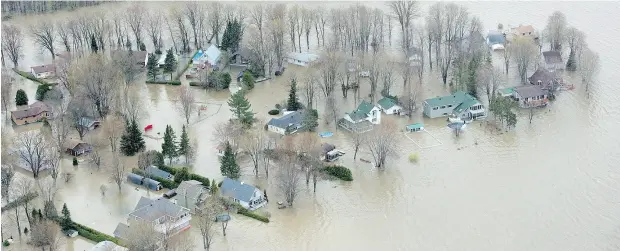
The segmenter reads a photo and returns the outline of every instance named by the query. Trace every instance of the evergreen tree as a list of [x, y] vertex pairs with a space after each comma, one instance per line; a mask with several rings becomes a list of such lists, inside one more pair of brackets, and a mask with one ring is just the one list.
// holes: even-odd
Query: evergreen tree
[[243, 74], [242, 81], [243, 85], [249, 90], [253, 89], [255, 85], [255, 80], [251, 73], [248, 71], [247, 71]]
[[292, 79], [291, 84], [291, 88], [289, 92], [289, 97], [287, 103], [287, 111], [295, 111], [301, 108], [296, 94], [296, 80], [294, 79]]
[[146, 47], [144, 43], [142, 41], [139, 46], [140, 51], [146, 51]]
[[221, 72], [217, 74], [218, 81], [218, 85], [219, 83], [218, 89], [225, 89], [229, 88], [230, 82], [231, 84], [232, 79], [229, 73], [227, 72], [221, 73]]
[[170, 77], [172, 80], [172, 73], [174, 72], [177, 65], [177, 63], [173, 53], [172, 49], [168, 49], [167, 52], [165, 60], [164, 68], [164, 72], [169, 73], [170, 73]]
[[179, 142], [179, 147], [178, 154], [181, 155], [185, 156], [185, 161], [187, 165], [188, 162], [188, 152], [189, 154], [191, 150], [190, 147], [189, 140], [185, 125], [182, 126], [182, 131]]
[[37, 210], [34, 208], [33, 208], [30, 214], [31, 215], [32, 225], [36, 225], [38, 223], [38, 219], [39, 219]]
[[21, 89], [19, 89], [16, 94], [15, 101], [17, 106], [26, 105], [28, 105], [28, 99], [27, 95], [25, 91]]
[[175, 142], [174, 141], [175, 137], [175, 133], [170, 125], [167, 125], [166, 128], [163, 139], [164, 141], [162, 144], [162, 153], [164, 156], [169, 158], [169, 165], [171, 165], [172, 159], [178, 155], [177, 147]]
[[233, 94], [228, 102], [231, 111], [236, 118], [240, 120], [242, 124], [248, 127], [252, 125], [254, 121], [254, 113], [250, 110], [251, 106], [249, 102], [245, 97], [243, 91], [239, 91]]
[[566, 64], [566, 70], [569, 71], [576, 71], [577, 66], [575, 60], [575, 54], [574, 50], [571, 50]]
[[132, 156], [141, 151], [145, 149], [145, 143], [140, 130], [138, 127], [137, 122], [134, 120], [127, 124], [125, 132], [121, 137], [121, 151], [127, 156]]
[[228, 22], [224, 31], [222, 39], [221, 48], [224, 51], [229, 51], [232, 53], [238, 51], [240, 42], [243, 36], [243, 32], [241, 24], [237, 19]]
[[318, 113], [316, 109], [312, 109], [314, 110], [305, 110], [304, 115], [302, 122], [302, 127], [306, 130], [314, 132], [316, 128], [317, 126], [318, 128]]
[[227, 142], [223, 157], [220, 159], [221, 165], [220, 169], [222, 175], [232, 179], [238, 179], [240, 175], [240, 169], [237, 163], [236, 162], [236, 157], [229, 143]]
[[63, 206], [61, 213], [62, 213], [62, 216], [60, 220], [60, 224], [63, 230], [65, 230], [71, 227], [72, 223], [73, 223], [71, 217], [70, 212], [67, 207], [66, 203], [64, 203]]
[[157, 58], [155, 54], [151, 53], [149, 53], [147, 63], [147, 76], [154, 80], [157, 74]]
[[52, 88], [51, 84], [41, 84], [37, 87], [36, 96], [36, 100], [43, 101], [44, 97], [45, 99], [45, 94]]
[[190, 175], [189, 171], [187, 167], [182, 167], [174, 176], [174, 180], [176, 183], [180, 183], [183, 181], [190, 180]]
[[132, 51], [132, 44], [128, 36], [126, 38], [126, 46], [129, 51]]
[[91, 50], [93, 53], [97, 53], [98, 52], [98, 48], [96, 40], [94, 36], [95, 35], [91, 35]]

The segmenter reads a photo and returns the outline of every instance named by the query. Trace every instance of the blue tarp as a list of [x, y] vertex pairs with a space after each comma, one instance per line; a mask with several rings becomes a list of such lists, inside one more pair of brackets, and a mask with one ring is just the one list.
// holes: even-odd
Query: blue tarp
[[144, 177], [133, 173], [129, 173], [127, 177], [127, 180], [132, 183], [138, 185], [142, 185], [143, 183]]
[[325, 138], [325, 137], [329, 137], [333, 136], [333, 133], [331, 132], [321, 132], [323, 133], [319, 133], [320, 137]]

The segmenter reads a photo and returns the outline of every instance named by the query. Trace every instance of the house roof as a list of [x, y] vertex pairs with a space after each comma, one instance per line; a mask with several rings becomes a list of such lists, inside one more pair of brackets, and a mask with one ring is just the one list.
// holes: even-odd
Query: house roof
[[337, 148], [333, 145], [328, 143], [324, 143], [322, 144], [321, 145], [321, 146], [323, 150], [324, 153], [330, 152], [331, 151]]
[[298, 60], [302, 62], [311, 62], [318, 59], [319, 57], [318, 55], [309, 53], [306, 53], [290, 52], [287, 57], [291, 59]]
[[529, 98], [544, 95], [547, 93], [538, 85], [528, 85], [526, 86], [517, 87], [513, 90], [517, 93], [523, 98]]
[[355, 112], [359, 112], [365, 114], [367, 114], [371, 112], [374, 107], [372, 104], [366, 101], [362, 101], [358, 107], [357, 108]]
[[145, 169], [145, 172], [154, 176], [157, 177], [165, 179], [171, 179], [172, 175], [169, 173], [156, 167], [157, 166], [150, 166]]
[[489, 44], [493, 45], [494, 44], [502, 44], [505, 42], [505, 38], [503, 34], [501, 32], [493, 30], [492, 30], [488, 33], [487, 37]]
[[527, 79], [531, 82], [530, 83], [534, 84], [538, 83], [539, 79], [543, 84], [547, 84], [553, 81], [555, 77], [553, 73], [545, 69], [539, 69]]
[[168, 200], [163, 198], [151, 199], [145, 197], [141, 197], [133, 212], [130, 213], [130, 216], [134, 216], [139, 218], [150, 222], [154, 220], [158, 219], [164, 216], [175, 218], [189, 211], [189, 209], [183, 207], [175, 204]]
[[406, 128], [411, 130], [412, 129], [418, 129], [424, 127], [424, 124], [420, 123], [415, 123], [413, 124], [407, 125]]
[[204, 53], [205, 57], [206, 55], [207, 61], [208, 63], [213, 66], [216, 65], [218, 60], [221, 55], [221, 51], [214, 45], [210, 45]]
[[85, 142], [75, 139], [67, 139], [63, 145], [64, 148], [67, 149], [73, 149], [79, 145], [80, 144], [86, 144]]
[[515, 32], [516, 30], [518, 34], [528, 33], [531, 32], [533, 33], [535, 31], [532, 25], [519, 25], [519, 26], [515, 28]]
[[51, 111], [50, 107], [46, 104], [40, 101], [38, 101], [28, 106], [30, 107], [21, 110], [13, 111], [12, 112], [13, 116], [18, 119], [22, 119], [28, 117], [35, 116], [43, 112], [47, 112]]
[[129, 226], [123, 223], [119, 223], [115, 229], [113, 233], [115, 237], [118, 237], [122, 239], [126, 239], [129, 235]]
[[49, 72], [55, 72], [56, 68], [54, 64], [49, 64], [45, 65], [35, 66], [31, 67], [32, 71], [37, 74]]
[[514, 93], [514, 88], [512, 87], [508, 87], [510, 88], [504, 88], [497, 91], [503, 95], [512, 95], [513, 91]]
[[176, 189], [176, 191], [179, 196], [182, 196], [195, 201], [196, 200], [206, 191], [206, 189], [201, 182], [194, 180], [190, 180], [188, 181], [184, 181], [180, 183], [180, 184]]
[[301, 111], [295, 111], [278, 118], [274, 118], [269, 121], [268, 125], [274, 126], [278, 128], [286, 128], [290, 125], [297, 125], [302, 123], [303, 119], [303, 115]]
[[468, 94], [462, 91], [458, 91], [460, 92], [455, 92], [454, 94], [447, 96], [432, 98], [424, 101], [432, 107], [447, 105], [458, 105], [462, 103], [465, 99]]
[[396, 101], [390, 98], [386, 97], [383, 98], [377, 102], [379, 106], [380, 106], [384, 109], [389, 109], [397, 105]]
[[89, 127], [95, 123], [100, 121], [95, 119], [91, 117], [81, 117], [79, 121], [78, 120], [78, 125], [84, 126], [85, 127]]
[[455, 112], [457, 114], [459, 114], [466, 110], [468, 108], [480, 102], [474, 97], [466, 93], [460, 105], [459, 105], [452, 111]]
[[222, 183], [220, 190], [224, 196], [229, 196], [236, 199], [240, 201], [249, 202], [257, 188], [251, 185], [228, 178], [225, 178]]
[[562, 59], [560, 52], [556, 51], [544, 51], [543, 54], [544, 59], [547, 64], [552, 64], [561, 63], [563, 62]]
[[144, 61], [148, 59], [147, 58], [148, 52], [144, 51], [133, 51], [132, 54], [132, 59], [137, 63], [141, 63], [146, 62]]

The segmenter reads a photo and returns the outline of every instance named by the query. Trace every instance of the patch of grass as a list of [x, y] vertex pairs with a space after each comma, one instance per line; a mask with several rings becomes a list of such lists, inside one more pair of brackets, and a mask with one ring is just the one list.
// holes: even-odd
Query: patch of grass
[[148, 84], [161, 84], [174, 85], [178, 86], [182, 84], [181, 83], [179, 80], [165, 81], [153, 81], [149, 80], [145, 82]]
[[408, 156], [409, 162], [413, 163], [417, 163], [419, 161], [419, 157], [417, 153], [413, 153]]
[[21, 76], [30, 80], [36, 82], [40, 84], [46, 84], [50, 85], [52, 84], [42, 79], [37, 78], [31, 74], [27, 72], [21, 71], [15, 68], [12, 70]]
[[347, 168], [343, 166], [335, 165], [333, 166], [328, 166], [321, 168], [320, 172], [324, 172], [332, 176], [344, 181], [353, 181], [353, 179], [351, 171]]
[[265, 223], [269, 223], [270, 222], [269, 218], [266, 217], [258, 214], [254, 212], [244, 208], [239, 205], [237, 207], [237, 213], [260, 221]]

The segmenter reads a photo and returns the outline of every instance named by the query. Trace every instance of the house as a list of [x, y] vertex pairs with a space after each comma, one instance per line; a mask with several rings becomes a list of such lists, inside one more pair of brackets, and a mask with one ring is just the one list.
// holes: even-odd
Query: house
[[506, 41], [506, 38], [504, 34], [498, 31], [491, 30], [488, 34], [486, 39], [487, 43], [491, 48], [493, 51], [500, 50], [505, 50], [504, 45]]
[[217, 67], [221, 60], [221, 56], [222, 52], [214, 45], [210, 45], [205, 52], [203, 57], [205, 62], [207, 63], [214, 68], [218, 68]]
[[406, 126], [406, 131], [409, 132], [418, 132], [424, 130], [424, 124], [420, 123], [413, 123], [415, 124], [410, 124]]
[[182, 181], [176, 189], [176, 204], [177, 204], [189, 209], [191, 213], [192, 212], [199, 208], [209, 195], [209, 190], [201, 182], [194, 180]]
[[91, 117], [82, 117], [78, 122], [78, 126], [83, 127], [85, 130], [90, 131], [91, 131], [99, 127], [101, 122]]
[[155, 177], [168, 180], [173, 180], [173, 175], [165, 171], [160, 169], [155, 166], [150, 166], [145, 169], [145, 173], [151, 176], [151, 177]]
[[464, 119], [478, 119], [486, 117], [485, 109], [481, 103], [474, 97], [464, 92], [460, 91], [448, 96], [438, 97], [425, 100], [423, 104], [423, 111], [424, 115], [430, 118], [434, 118], [448, 116], [452, 115], [452, 116]]
[[325, 161], [330, 162], [337, 160], [339, 157], [344, 155], [345, 153], [339, 150], [337, 150], [335, 146], [331, 144], [326, 143], [322, 143], [324, 144], [321, 144], [322, 151], [321, 156], [321, 160]]
[[514, 90], [513, 97], [518, 103], [520, 108], [529, 108], [534, 107], [545, 106], [549, 103], [548, 96], [548, 92], [542, 89], [540, 85], [529, 85], [525, 86], [515, 87]]
[[144, 197], [141, 197], [134, 210], [130, 213], [127, 222], [130, 224], [119, 223], [114, 232], [115, 237], [126, 241], [131, 235], [131, 226], [140, 223], [150, 225], [154, 228], [155, 231], [163, 235], [169, 236], [173, 236], [191, 227], [190, 222], [191, 218], [190, 210], [181, 206], [175, 204], [169, 200], [162, 198], [152, 199]]
[[533, 26], [531, 25], [519, 25], [518, 27], [512, 28], [512, 34], [516, 36], [523, 36], [530, 37], [534, 39], [538, 38], [538, 36]]
[[11, 111], [11, 118], [13, 122], [17, 125], [22, 125], [26, 124], [39, 122], [43, 119], [51, 119], [52, 115], [51, 108], [46, 104], [40, 101], [38, 101], [21, 110]]
[[541, 54], [543, 54], [545, 69], [549, 70], [550, 71], [560, 70], [564, 70], [565, 65], [564, 64], [560, 52], [556, 51], [546, 51]]
[[228, 178], [224, 178], [220, 189], [222, 196], [229, 197], [234, 201], [238, 203], [243, 207], [249, 210], [254, 210], [259, 208], [263, 206], [267, 203], [261, 190], [255, 187], [240, 181], [235, 180]]
[[71, 139], [67, 139], [64, 144], [63, 147], [66, 153], [67, 153], [73, 156], [79, 156], [92, 150], [92, 146], [87, 143], [83, 142], [83, 141]]
[[383, 98], [377, 102], [377, 106], [381, 109], [380, 110], [389, 115], [394, 114], [400, 114], [403, 108], [397, 104], [397, 103], [394, 99], [386, 97]]
[[312, 62], [318, 59], [319, 57], [318, 55], [309, 53], [304, 53], [292, 52], [288, 54], [286, 58], [287, 58], [288, 63], [293, 64], [300, 66], [307, 66]]
[[163, 187], [160, 182], [147, 178], [144, 177], [140, 175], [132, 173], [128, 173], [127, 180], [133, 184], [142, 186], [143, 185], [147, 186], [148, 188], [152, 190], [157, 191], [161, 190]]
[[140, 65], [142, 67], [146, 67], [148, 62], [148, 52], [144, 51], [133, 51], [132, 54], [132, 59], [136, 65]]
[[[164, 67], [167, 55], [167, 53], [162, 53], [162, 54], [159, 59], [157, 64], [160, 68]], [[179, 56], [175, 55], [174, 56], [178, 63], [178, 57]]]
[[349, 131], [357, 133], [361, 133], [366, 132], [372, 130], [373, 125], [380, 124], [381, 120], [381, 111], [379, 107], [373, 105], [363, 100], [357, 109], [350, 113], [346, 113], [344, 117], [338, 121], [338, 125]]
[[528, 78], [529, 83], [533, 85], [539, 85], [542, 89], [547, 90], [555, 90], [559, 85], [558, 80], [554, 73], [548, 70], [544, 69], [537, 69], [535, 73], [531, 74], [533, 75]]
[[98, 243], [89, 250], [92, 251], [128, 251], [129, 249], [117, 245], [113, 242], [109, 241], [103, 241]]
[[283, 135], [293, 134], [302, 128], [303, 116], [303, 111], [295, 111], [291, 112], [285, 113], [285, 115], [279, 118], [274, 118], [269, 121], [267, 125], [267, 130], [273, 132]]
[[55, 77], [56, 73], [56, 66], [53, 64], [49, 64], [45, 65], [35, 66], [31, 67], [31, 72], [30, 72], [34, 77], [43, 79]]
[[234, 52], [231, 56], [230, 61], [232, 64], [243, 65], [248, 65], [250, 59], [252, 55], [252, 51], [245, 47], [241, 47], [238, 51]]

